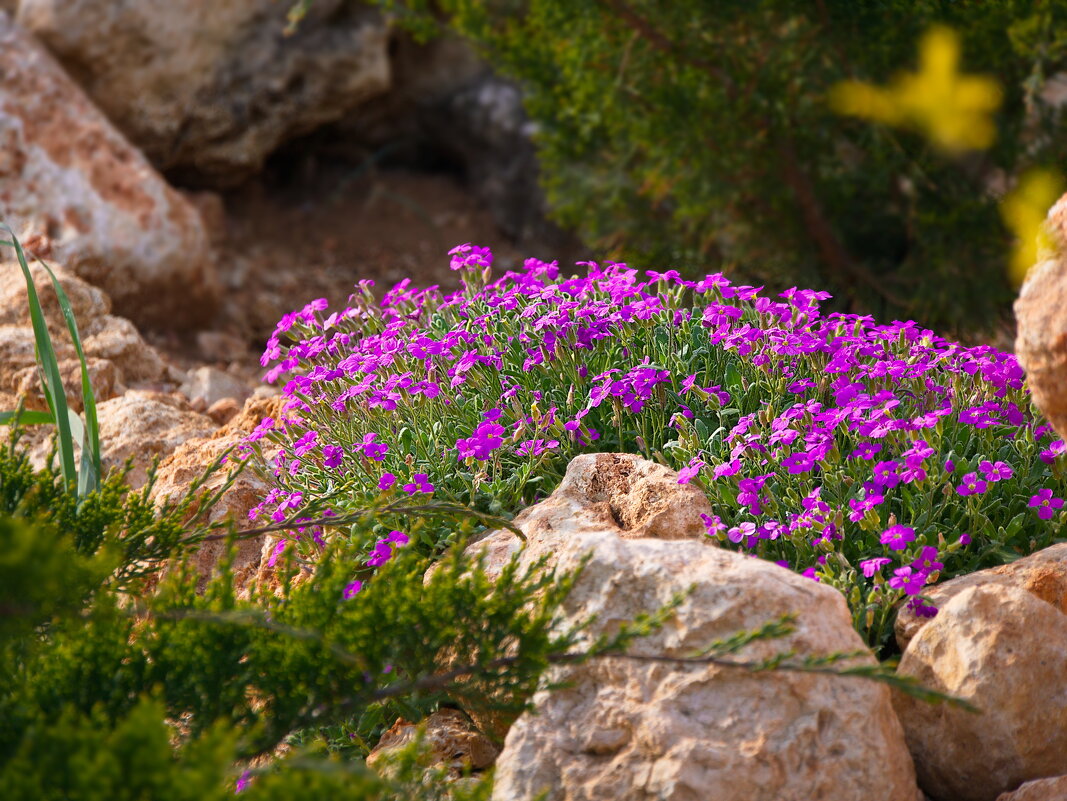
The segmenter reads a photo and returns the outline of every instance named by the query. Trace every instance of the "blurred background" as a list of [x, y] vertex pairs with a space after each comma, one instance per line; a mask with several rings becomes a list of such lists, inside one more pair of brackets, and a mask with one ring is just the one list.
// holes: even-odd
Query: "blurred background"
[[[648, 0], [183, 0], [0, 0], [17, 23], [41, 42], [109, 120], [202, 215], [220, 288], [196, 329], [218, 332], [233, 351], [260, 345], [283, 313], [319, 296], [342, 302], [358, 279], [452, 285], [445, 252], [468, 240], [493, 247], [499, 268], [518, 266], [524, 258], [622, 260], [642, 269], [674, 268], [691, 276], [724, 269], [743, 283], [828, 290], [833, 308], [890, 319], [913, 319], [944, 334], [1011, 347], [1012, 259], [1032, 262], [1036, 227], [1056, 197], [1067, 148], [1067, 3], [1062, 0], [735, 0], [659, 2]], [[192, 331], [147, 321], [158, 341], [179, 352]]]

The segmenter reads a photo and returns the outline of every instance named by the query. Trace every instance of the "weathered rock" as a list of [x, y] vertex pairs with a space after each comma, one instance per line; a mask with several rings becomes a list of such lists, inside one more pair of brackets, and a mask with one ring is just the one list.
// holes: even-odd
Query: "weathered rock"
[[187, 441], [208, 436], [217, 429], [212, 420], [191, 410], [180, 397], [147, 391], [131, 390], [120, 397], [101, 403], [98, 408], [102, 457], [105, 470], [122, 466], [128, 458], [133, 458], [133, 468], [126, 478], [132, 489], [142, 488], [147, 478], [147, 469], [156, 457], [163, 458], [171, 454]]
[[[558, 666], [549, 670], [548, 681], [569, 683], [565, 689], [538, 692], [532, 701], [536, 714], [524, 714], [511, 728], [496, 766], [493, 799], [533, 798], [545, 790], [549, 799], [693, 799], [714, 797], [718, 801], [801, 799], [896, 799], [919, 800], [914, 771], [887, 689], [876, 683], [790, 672], [755, 674], [735, 668], [604, 657], [579, 666]], [[778, 640], [753, 643], [738, 658], [759, 660], [792, 648], [802, 656], [863, 649], [841, 594], [771, 563], [695, 541], [624, 540], [611, 530], [575, 534], [558, 531], [551, 535], [558, 570], [574, 570], [587, 552], [593, 554], [562, 607], [565, 625], [597, 616], [584, 636], [592, 639], [640, 613], [654, 611], [692, 586], [692, 590], [663, 629], [634, 643], [630, 653], [645, 656], [687, 656], [741, 630], [752, 630], [787, 613], [796, 613], [796, 632]]]
[[[457, 774], [465, 768], [480, 770], [492, 765], [500, 751], [489, 739], [474, 728], [467, 716], [458, 710], [445, 708], [432, 713], [422, 724], [425, 728], [424, 741], [432, 753], [435, 767], [446, 767]], [[366, 762], [368, 766], [375, 767], [387, 762], [389, 757], [416, 739], [419, 727], [401, 718], [382, 735], [378, 744], [368, 756]]]
[[45, 258], [52, 257], [110, 293], [117, 310], [141, 323], [174, 326], [201, 320], [210, 315], [218, 293], [205, 230], [195, 209], [162, 180], [140, 153], [125, 140], [33, 37], [0, 12], [0, 218], [13, 228], [27, 249]]
[[[230, 436], [191, 439], [182, 443], [160, 464], [151, 497], [158, 503], [175, 502], [185, 496], [191, 485], [202, 477], [207, 467], [240, 444], [244, 437]], [[261, 501], [270, 489], [270, 485], [253, 471], [246, 469], [239, 472], [231, 485], [205, 515], [201, 523], [216, 523], [232, 520], [237, 531], [248, 530], [251, 526], [248, 517], [249, 510]], [[243, 588], [259, 569], [263, 536], [239, 540], [232, 564], [235, 586]], [[222, 539], [205, 541], [194, 555], [194, 563], [204, 581], [208, 578], [226, 551], [227, 543]], [[216, 492], [229, 478], [237, 463], [228, 458], [229, 465], [223, 465], [204, 482], [202, 494]]]
[[[963, 575], [929, 588], [925, 591], [934, 606], [939, 608], [945, 605], [949, 600], [970, 587], [994, 584], [1019, 588], [1052, 605], [1067, 615], [1067, 543], [1061, 543], [1041, 550], [1010, 564]], [[899, 612], [895, 626], [895, 637], [902, 651], [906, 649], [912, 638], [931, 619], [918, 616], [905, 608]]]
[[[105, 359], [87, 357], [86, 362], [94, 399], [97, 403], [117, 397], [126, 389], [122, 382], [121, 373], [114, 363]], [[30, 409], [46, 410], [47, 406], [41, 385], [40, 372], [38, 366], [27, 366], [10, 375], [16, 394], [24, 399], [25, 408]], [[69, 406], [76, 412], [82, 412], [84, 408], [81, 387], [81, 362], [75, 358], [68, 358], [59, 361], [58, 365]]]
[[[49, 265], [66, 295], [80, 330], [83, 334], [86, 325], [111, 312], [112, 306], [110, 297], [103, 291], [87, 283], [62, 266]], [[31, 320], [27, 292], [20, 266], [14, 261], [1, 261], [0, 274], [4, 279], [0, 284], [0, 325], [31, 326]], [[31, 274], [47, 325], [53, 337], [65, 341], [69, 335], [51, 280], [46, 271], [38, 263], [30, 264]]]
[[[632, 454], [582, 454], [571, 461], [562, 482], [548, 498], [520, 513], [514, 521], [528, 539], [529, 545], [524, 552], [529, 557], [550, 556], [560, 540], [608, 530], [623, 538], [696, 539], [709, 543], [701, 516], [713, 512], [705, 494], [691, 484], [678, 484], [676, 472]], [[488, 575], [496, 575], [520, 549], [521, 541], [506, 529], [490, 534], [473, 546], [486, 553]]]
[[1059, 776], [1054, 778], [1044, 778], [1027, 782], [1015, 791], [998, 796], [997, 801], [1064, 801], [1067, 797], [1067, 776]]
[[1031, 779], [1067, 774], [1067, 615], [1029, 592], [1015, 587], [989, 583], [964, 589], [941, 608], [937, 616], [917, 633], [900, 661], [898, 673], [914, 677], [925, 686], [962, 698], [983, 711], [979, 716], [947, 705], [933, 705], [895, 693], [894, 701], [922, 787], [936, 801], [989, 801]]
[[333, 120], [389, 87], [388, 31], [378, 12], [361, 4], [335, 0], [316, 1], [293, 35], [284, 35], [289, 5], [271, 0], [231, 0], [224, 2], [175, 3], [170, 0], [118, 3], [107, 0], [21, 0], [17, 20], [39, 36], [116, 125], [162, 170], [177, 171], [217, 184], [233, 183], [258, 170], [268, 154], [284, 141]]
[[200, 402], [207, 408], [226, 398], [231, 398], [241, 403], [252, 394], [253, 389], [245, 382], [226, 372], [210, 366], [203, 366], [189, 372], [186, 382], [180, 387], [180, 391], [193, 403]]
[[1015, 352], [1026, 373], [1033, 400], [1061, 437], [1067, 437], [1067, 249], [1067, 194], [1050, 209], [1046, 225], [1055, 246], [1052, 250], [1039, 253], [1039, 263], [1030, 270], [1014, 307], [1017, 324]]
[[242, 408], [235, 398], [231, 397], [226, 397], [217, 401], [206, 409], [205, 414], [213, 420], [218, 426], [223, 426], [238, 415]]

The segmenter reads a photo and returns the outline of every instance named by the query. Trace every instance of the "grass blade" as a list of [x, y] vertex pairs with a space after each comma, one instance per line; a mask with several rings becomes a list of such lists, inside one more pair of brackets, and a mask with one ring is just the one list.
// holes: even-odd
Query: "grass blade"
[[5, 225], [4, 229], [10, 234], [12, 245], [26, 281], [30, 315], [34, 333], [38, 364], [42, 379], [42, 388], [57, 429], [61, 471], [65, 482], [70, 485], [77, 485], [77, 476], [68, 406], [56, 355], [24, 251], [13, 231]]
[[75, 349], [80, 366], [84, 421], [81, 462], [79, 473], [78, 494], [83, 495], [98, 487], [101, 474], [101, 458], [96, 404], [86, 360], [76, 321], [70, 301], [51, 268], [39, 258], [38, 261], [47, 272], [50, 278]]
[[54, 423], [54, 418], [50, 412], [38, 411], [24, 411], [14, 411], [0, 412], [0, 425], [6, 425], [16, 421], [21, 424], [35, 425], [38, 424], [50, 424]]

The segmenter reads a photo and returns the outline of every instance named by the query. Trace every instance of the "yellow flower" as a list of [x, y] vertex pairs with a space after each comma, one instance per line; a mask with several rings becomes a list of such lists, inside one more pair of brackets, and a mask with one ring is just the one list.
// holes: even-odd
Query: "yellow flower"
[[936, 26], [924, 36], [920, 45], [919, 68], [917, 72], [899, 74], [886, 89], [857, 81], [843, 82], [834, 87], [829, 96], [831, 106], [840, 113], [916, 130], [927, 136], [933, 143], [947, 151], [957, 151], [988, 148], [995, 138], [996, 131], [992, 115], [1001, 104], [1001, 91], [995, 80], [982, 76], [963, 75], [958, 72], [960, 53], [959, 39], [952, 30]]
[[1036, 264], [1042, 251], [1053, 253], [1058, 246], [1045, 222], [1048, 211], [1063, 192], [1062, 178], [1052, 170], [1035, 169], [1027, 172], [1020, 179], [1015, 189], [1002, 200], [1000, 210], [1005, 222], [1016, 238], [1008, 273], [1014, 286], [1021, 286], [1030, 268]]

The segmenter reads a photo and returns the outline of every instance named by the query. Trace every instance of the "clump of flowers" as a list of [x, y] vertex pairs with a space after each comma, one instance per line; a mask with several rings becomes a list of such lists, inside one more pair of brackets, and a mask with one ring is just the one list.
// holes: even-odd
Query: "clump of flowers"
[[[536, 259], [491, 281], [492, 253], [466, 244], [451, 251], [452, 267], [463, 272], [463, 290], [448, 294], [402, 282], [375, 301], [369, 282], [361, 282], [347, 307], [329, 314], [318, 300], [282, 318], [262, 357], [268, 381], [281, 382], [287, 402], [284, 418], [258, 428], [246, 445], [260, 455], [269, 441], [277, 453], [258, 462], [276, 486], [255, 513], [277, 520], [321, 504], [341, 514], [364, 507], [385, 493], [467, 505], [509, 515], [552, 491], [572, 456], [589, 451], [635, 451], [679, 470], [679, 481], [703, 487], [717, 513], [707, 533], [722, 545], [778, 562], [846, 593], [858, 627], [877, 648], [887, 641], [893, 616], [904, 602], [921, 614], [933, 614], [921, 595], [927, 584], [1029, 552], [1062, 536], [1063, 446], [1033, 410], [1015, 357], [985, 346], [967, 347], [941, 338], [913, 322], [878, 324], [869, 317], [821, 311], [828, 294], [794, 288], [770, 298], [757, 287], [735, 286], [721, 273], [690, 281], [674, 271], [641, 273], [622, 264], [582, 262], [576, 275]], [[313, 551], [317, 540], [304, 536], [295, 548]], [[433, 547], [432, 537], [422, 537], [411, 547]]]

